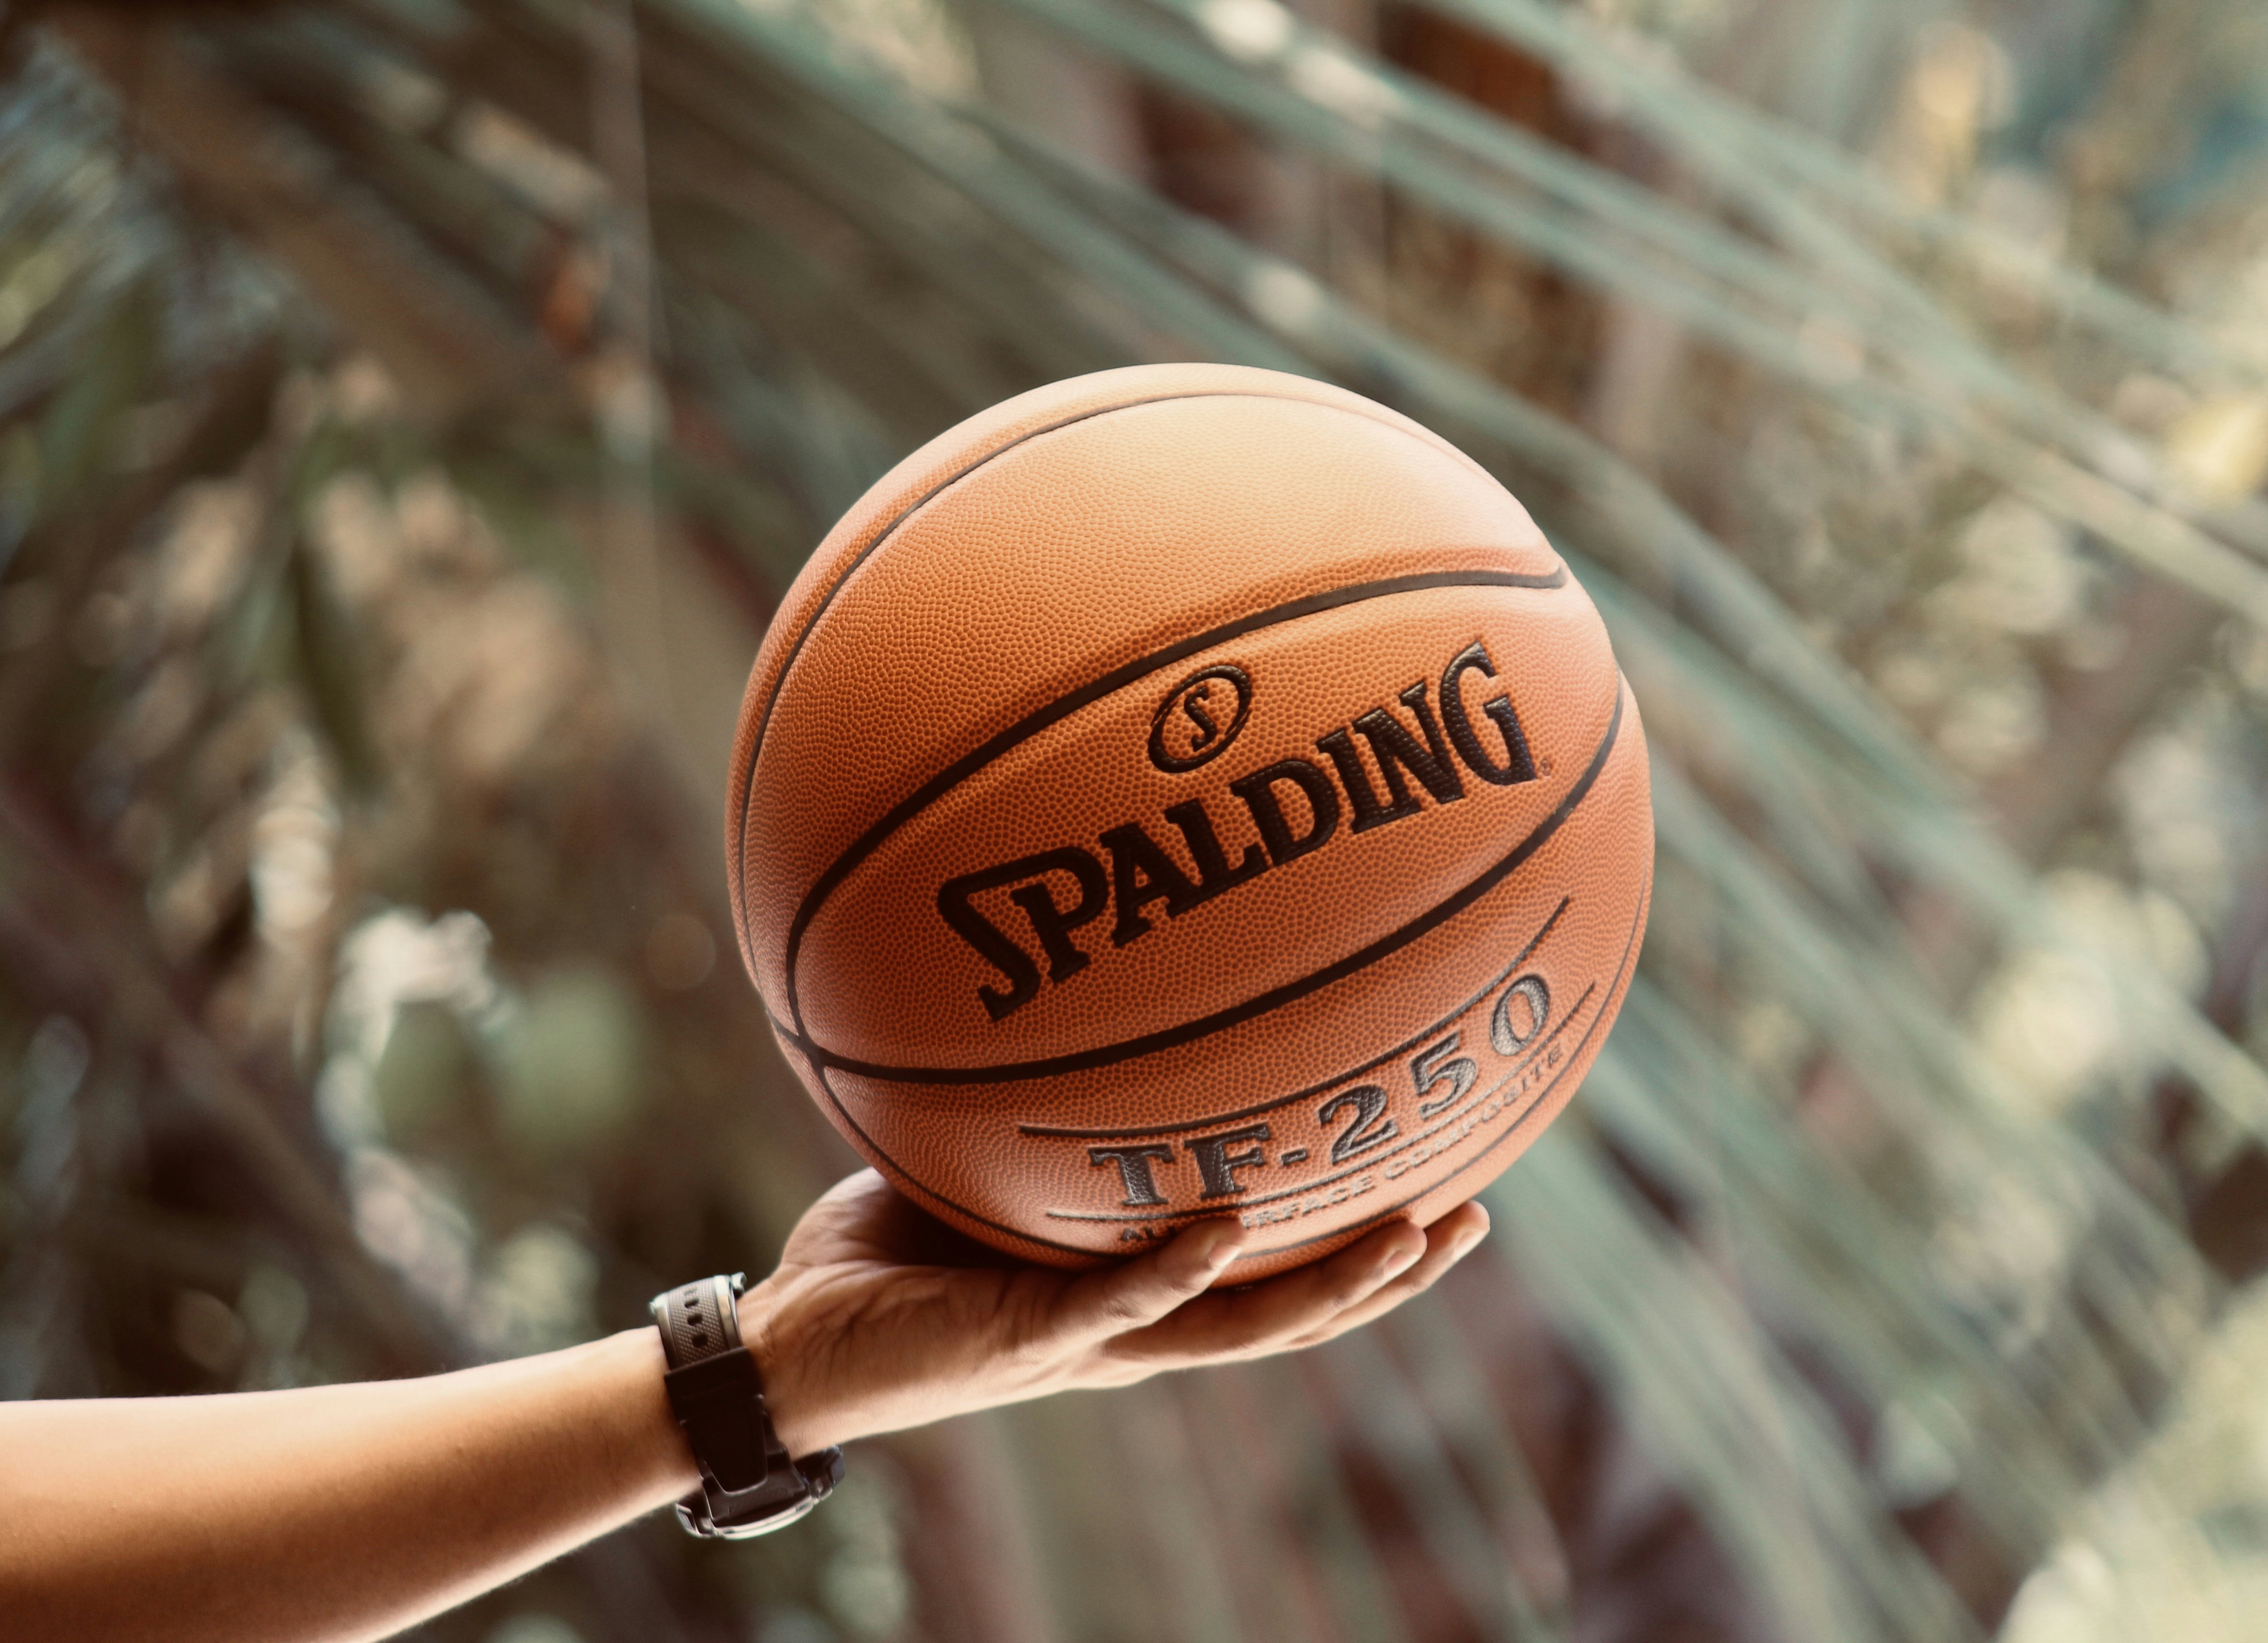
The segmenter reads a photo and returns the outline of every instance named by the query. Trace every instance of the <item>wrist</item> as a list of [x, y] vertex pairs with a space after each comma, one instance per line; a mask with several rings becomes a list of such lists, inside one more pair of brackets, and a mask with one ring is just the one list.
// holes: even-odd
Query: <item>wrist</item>
[[737, 1301], [742, 1343], [755, 1359], [767, 1411], [782, 1444], [796, 1457], [808, 1455], [861, 1434], [848, 1429], [844, 1411], [835, 1406], [823, 1387], [813, 1384], [806, 1375], [811, 1359], [810, 1344], [788, 1314], [775, 1276], [748, 1289]]
[[[719, 1274], [681, 1283], [653, 1297], [649, 1305], [667, 1366], [662, 1380], [670, 1412], [685, 1433], [699, 1473], [699, 1487], [678, 1501], [675, 1514], [688, 1532], [700, 1538], [742, 1539], [769, 1534], [798, 1521], [827, 1499], [844, 1474], [842, 1450], [832, 1445], [806, 1456], [792, 1454], [772, 1416], [754, 1344], [743, 1332], [740, 1308], [745, 1274]], [[749, 1322], [762, 1330], [763, 1312], [753, 1308]]]
[[664, 1505], [697, 1485], [699, 1474], [683, 1433], [670, 1410], [661, 1381], [666, 1367], [660, 1343], [651, 1326], [622, 1331], [567, 1352], [583, 1359], [612, 1387], [608, 1407], [620, 1411], [619, 1419], [604, 1423], [600, 1429], [614, 1428], [609, 1434], [621, 1467], [648, 1506]]

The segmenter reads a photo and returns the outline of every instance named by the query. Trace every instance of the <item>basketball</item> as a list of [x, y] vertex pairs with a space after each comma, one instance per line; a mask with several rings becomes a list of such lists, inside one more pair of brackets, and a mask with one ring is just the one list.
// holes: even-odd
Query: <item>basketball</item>
[[1637, 710], [1593, 604], [1518, 502], [1481, 467], [1417, 423], [1348, 391], [1266, 370], [1180, 364], [1107, 372], [1036, 389], [966, 421], [902, 460], [840, 520], [784, 596], [743, 702], [727, 807], [727, 861], [740, 947], [786, 1057], [836, 1128], [898, 1188], [939, 1219], [1021, 1258], [1069, 1267], [1140, 1251], [1199, 1219], [1234, 1213], [1255, 1231], [1224, 1281], [1241, 1284], [1318, 1258], [1396, 1213], [1430, 1223], [1503, 1171], [1566, 1104], [1609, 1032], [1639, 953], [1653, 858], [1646, 755]]

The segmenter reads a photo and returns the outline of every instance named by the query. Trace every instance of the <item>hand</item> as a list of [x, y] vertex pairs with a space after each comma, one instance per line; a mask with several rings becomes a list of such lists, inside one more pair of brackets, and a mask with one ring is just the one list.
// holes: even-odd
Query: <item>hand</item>
[[1254, 1358], [1315, 1345], [1377, 1317], [1429, 1286], [1487, 1232], [1488, 1215], [1476, 1203], [1458, 1206], [1426, 1229], [1397, 1219], [1322, 1261], [1248, 1286], [1206, 1294], [1241, 1247], [1246, 1229], [1233, 1219], [1202, 1221], [1153, 1252], [1087, 1273], [1017, 1264], [935, 1221], [869, 1169], [842, 1181], [810, 1208], [789, 1238], [777, 1269], [740, 1300], [743, 1335], [756, 1356], [781, 1440], [798, 1456], [852, 1439], [1068, 1389], [1128, 1385], [1161, 1371]]

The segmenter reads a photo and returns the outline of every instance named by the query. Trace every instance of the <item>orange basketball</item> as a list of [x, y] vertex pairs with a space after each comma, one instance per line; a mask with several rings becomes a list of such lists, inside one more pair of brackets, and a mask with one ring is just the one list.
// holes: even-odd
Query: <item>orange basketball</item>
[[837, 1129], [900, 1189], [946, 1221], [1019, 1256], [1067, 1266], [1138, 1250], [1199, 1218], [1235, 1212], [1257, 1231], [1230, 1282], [1311, 1261], [1396, 1212], [1430, 1222], [1505, 1169], [1564, 1106], [1603, 1042], [1637, 959], [1652, 875], [1651, 808], [1643, 732], [1594, 608], [1519, 504], [1476, 463], [1408, 418], [1340, 388], [1256, 369], [1184, 365], [1116, 370], [1036, 389], [968, 420], [897, 465], [836, 527], [788, 592], [755, 663], [742, 711], [726, 821], [731, 881], [742, 951], [787, 1056]]

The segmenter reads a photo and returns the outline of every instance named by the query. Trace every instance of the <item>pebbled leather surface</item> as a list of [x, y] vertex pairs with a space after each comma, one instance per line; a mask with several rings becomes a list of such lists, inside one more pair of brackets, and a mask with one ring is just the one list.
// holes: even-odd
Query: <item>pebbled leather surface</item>
[[[750, 680], [733, 774], [726, 844], [742, 950], [792, 1065], [853, 1145], [933, 1212], [1014, 1253], [1064, 1265], [1135, 1250], [1200, 1215], [1238, 1212], [1263, 1231], [1229, 1278], [1242, 1282], [1322, 1255], [1399, 1207], [1431, 1220], [1501, 1170], [1565, 1102], [1602, 1039], [1638, 953], [1653, 854], [1642, 730], [1593, 607], [1514, 499], [1438, 436], [1343, 389], [1242, 367], [1181, 365], [1101, 373], [1024, 394], [945, 434], [892, 471], [832, 532], [786, 596]], [[1257, 812], [1234, 784], [1293, 758], [1324, 774], [1340, 818], [1324, 844], [1270, 865]], [[1484, 704], [1507, 697], [1527, 740], [1534, 779], [1491, 783], [1448, 751], [1443, 669], [1476, 643], [1494, 674], [1463, 669], [1454, 694], [1500, 776], [1510, 749]], [[1361, 830], [1330, 737], [1382, 804], [1381, 714], [1418, 755], [1396, 765], [1410, 814]], [[1270, 789], [1293, 835], [1318, 821], [1296, 782]], [[974, 945], [969, 927], [1016, 944], [1023, 981]], [[1091, 914], [1047, 939], [1037, 921], [1082, 907]]]

